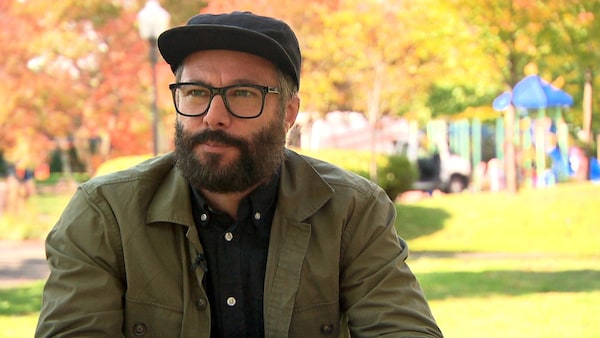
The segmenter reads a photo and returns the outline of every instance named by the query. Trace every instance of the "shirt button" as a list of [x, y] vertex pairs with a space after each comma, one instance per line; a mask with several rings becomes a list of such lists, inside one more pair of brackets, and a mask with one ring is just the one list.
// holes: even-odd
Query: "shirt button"
[[196, 301], [196, 308], [199, 310], [205, 310], [207, 307], [207, 303], [205, 299], [201, 298]]
[[224, 236], [225, 240], [229, 242], [232, 241], [233, 238], [233, 234], [230, 232], [226, 232]]
[[142, 336], [146, 334], [147, 330], [147, 328], [145, 324], [141, 323], [135, 323], [133, 327], [133, 334], [136, 336]]
[[231, 307], [235, 306], [237, 301], [236, 300], [234, 297], [228, 297], [227, 300], [227, 305]]
[[254, 215], [255, 220], [259, 220], [261, 219], [261, 215], [260, 212], [256, 212]]
[[202, 213], [200, 217], [201, 221], [203, 221], [204, 222], [208, 220], [208, 215], [205, 213], [203, 213], [203, 215]]

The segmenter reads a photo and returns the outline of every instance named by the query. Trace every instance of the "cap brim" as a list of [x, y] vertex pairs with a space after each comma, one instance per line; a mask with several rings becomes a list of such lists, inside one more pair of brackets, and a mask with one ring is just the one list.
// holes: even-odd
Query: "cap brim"
[[161, 53], [166, 62], [170, 64], [171, 68], [174, 72], [187, 56], [194, 52], [206, 50], [215, 50], [219, 49], [239, 51], [256, 55], [269, 60], [285, 72], [294, 76], [297, 82], [298, 76], [294, 69], [292, 60], [282, 47], [275, 40], [268, 36], [254, 31], [242, 28], [236, 27], [217, 25], [189, 25], [171, 29], [161, 34], [158, 39], [158, 46]]

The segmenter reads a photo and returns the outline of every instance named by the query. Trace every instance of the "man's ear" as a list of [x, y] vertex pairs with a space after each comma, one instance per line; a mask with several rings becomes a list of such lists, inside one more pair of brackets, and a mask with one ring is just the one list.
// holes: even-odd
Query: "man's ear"
[[298, 95], [294, 95], [292, 98], [287, 101], [284, 123], [286, 130], [286, 132], [290, 130], [294, 124], [298, 114], [299, 110], [300, 103], [300, 99]]

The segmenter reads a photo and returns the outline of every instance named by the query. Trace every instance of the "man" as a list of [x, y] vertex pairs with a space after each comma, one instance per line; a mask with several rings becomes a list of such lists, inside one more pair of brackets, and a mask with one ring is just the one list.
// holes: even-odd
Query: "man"
[[91, 180], [80, 187], [47, 239], [46, 247], [51, 273], [45, 288], [36, 336], [163, 337], [335, 337], [349, 334], [353, 337], [442, 337], [416, 279], [404, 262], [407, 256], [406, 244], [395, 235], [395, 206], [375, 184], [326, 163], [299, 155], [285, 148], [285, 138], [298, 113], [301, 57], [296, 37], [285, 22], [244, 12], [194, 16], [187, 25], [168, 30], [158, 38], [159, 50], [175, 72], [176, 82], [170, 86], [177, 115], [175, 152], [151, 160], [126, 171]]

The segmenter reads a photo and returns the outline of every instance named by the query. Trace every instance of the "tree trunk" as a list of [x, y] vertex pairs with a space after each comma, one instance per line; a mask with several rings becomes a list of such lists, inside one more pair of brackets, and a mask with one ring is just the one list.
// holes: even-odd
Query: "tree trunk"
[[592, 95], [593, 89], [592, 84], [593, 74], [591, 68], [587, 68], [585, 74], [584, 80], [583, 101], [582, 105], [583, 115], [583, 131], [582, 140], [586, 143], [592, 142], [593, 138], [591, 133], [592, 115]]
[[376, 62], [374, 66], [375, 70], [375, 76], [372, 90], [369, 96], [369, 100], [367, 105], [368, 109], [368, 118], [371, 129], [370, 142], [370, 148], [371, 156], [369, 170], [371, 181], [378, 182], [377, 172], [378, 170], [376, 159], [376, 143], [378, 128], [379, 128], [378, 124], [380, 112], [382, 81], [384, 67], [382, 63]]
[[509, 107], [506, 111], [505, 116], [505, 137], [504, 141], [505, 147], [504, 151], [505, 153], [505, 176], [506, 190], [510, 193], [517, 193], [518, 187], [517, 179], [516, 162], [514, 138], [515, 115], [516, 113], [513, 105], [509, 105]]

